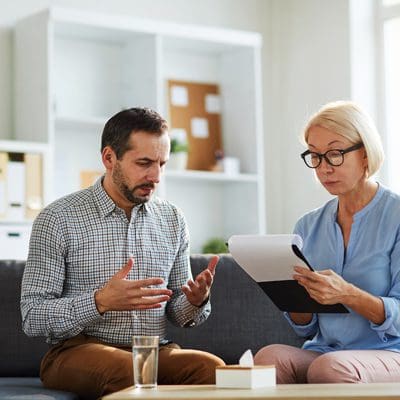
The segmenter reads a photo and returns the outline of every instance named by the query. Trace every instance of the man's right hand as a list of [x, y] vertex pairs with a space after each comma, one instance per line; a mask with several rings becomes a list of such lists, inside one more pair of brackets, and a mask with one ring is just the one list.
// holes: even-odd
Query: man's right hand
[[139, 310], [159, 308], [162, 306], [161, 303], [169, 300], [172, 293], [170, 289], [149, 288], [149, 286], [162, 284], [164, 280], [160, 278], [151, 278], [139, 280], [128, 280], [126, 279], [133, 266], [133, 260], [131, 257], [125, 266], [120, 270], [106, 283], [104, 287], [95, 292], [95, 300], [96, 306], [100, 314], [110, 311], [122, 311]]

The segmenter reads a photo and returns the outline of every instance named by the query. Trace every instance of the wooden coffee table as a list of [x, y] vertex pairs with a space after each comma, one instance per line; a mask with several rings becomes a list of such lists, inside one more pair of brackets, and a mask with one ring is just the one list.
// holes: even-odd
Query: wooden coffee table
[[157, 389], [136, 389], [132, 387], [112, 394], [104, 397], [103, 400], [124, 400], [147, 399], [178, 400], [191, 400], [195, 399], [220, 400], [268, 399], [291, 400], [307, 399], [330, 400], [346, 399], [349, 400], [387, 400], [400, 399], [400, 383], [375, 383], [371, 384], [302, 384], [280, 385], [273, 387], [258, 389], [229, 389], [217, 388], [213, 385], [159, 385]]

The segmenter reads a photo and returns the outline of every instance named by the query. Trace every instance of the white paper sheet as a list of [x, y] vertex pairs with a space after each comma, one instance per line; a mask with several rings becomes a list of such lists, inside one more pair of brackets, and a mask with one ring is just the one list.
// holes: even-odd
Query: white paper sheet
[[206, 112], [211, 113], [220, 113], [221, 111], [221, 99], [219, 95], [213, 94], [207, 94], [205, 97], [205, 108]]
[[188, 92], [187, 88], [183, 86], [178, 86], [176, 85], [171, 87], [170, 98], [171, 104], [175, 106], [185, 107], [188, 106], [188, 101], [189, 103], [188, 96]]
[[292, 249], [292, 244], [295, 244], [301, 251], [302, 245], [302, 238], [298, 235], [288, 234], [286, 235], [235, 235], [230, 238], [228, 242], [229, 250], [231, 254], [236, 261], [255, 281], [259, 282], [285, 280], [293, 279], [294, 270], [294, 266], [307, 266], [302, 260], [295, 255]]
[[200, 138], [208, 138], [209, 134], [208, 120], [205, 118], [198, 118], [196, 117], [191, 119], [191, 133], [193, 137]]

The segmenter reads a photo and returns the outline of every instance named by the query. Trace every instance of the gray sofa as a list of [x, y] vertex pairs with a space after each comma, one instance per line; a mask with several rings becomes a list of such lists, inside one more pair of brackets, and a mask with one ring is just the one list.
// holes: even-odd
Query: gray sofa
[[[168, 325], [168, 337], [183, 347], [200, 349], [217, 354], [229, 364], [237, 363], [240, 356], [249, 347], [254, 353], [265, 344], [274, 343], [285, 343], [299, 346], [303, 342], [293, 332], [280, 313], [258, 286], [235, 262], [229, 255], [222, 255], [218, 265], [211, 296], [212, 304], [212, 314], [204, 324], [195, 328], [178, 328]], [[0, 314], [2, 318], [0, 329], [1, 356], [0, 361], [0, 399], [15, 400], [49, 400], [53, 399], [66, 400], [78, 399], [78, 396], [73, 393], [44, 389], [38, 376], [40, 361], [47, 348], [44, 338], [29, 338], [22, 331], [19, 305], [21, 280], [25, 263], [21, 261], [0, 261]], [[205, 255], [193, 255], [190, 260], [194, 276], [206, 266], [211, 256]]]

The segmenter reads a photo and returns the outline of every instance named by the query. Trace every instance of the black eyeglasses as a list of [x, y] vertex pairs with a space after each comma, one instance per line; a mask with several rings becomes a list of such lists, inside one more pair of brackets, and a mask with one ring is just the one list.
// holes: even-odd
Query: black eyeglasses
[[322, 154], [308, 150], [302, 153], [301, 157], [305, 163], [309, 168], [315, 168], [319, 167], [321, 163], [323, 158], [324, 158], [327, 163], [332, 166], [339, 166], [343, 164], [344, 160], [344, 154], [354, 151], [363, 147], [363, 143], [358, 143], [348, 148], [343, 150], [337, 149], [333, 149], [326, 152]]

